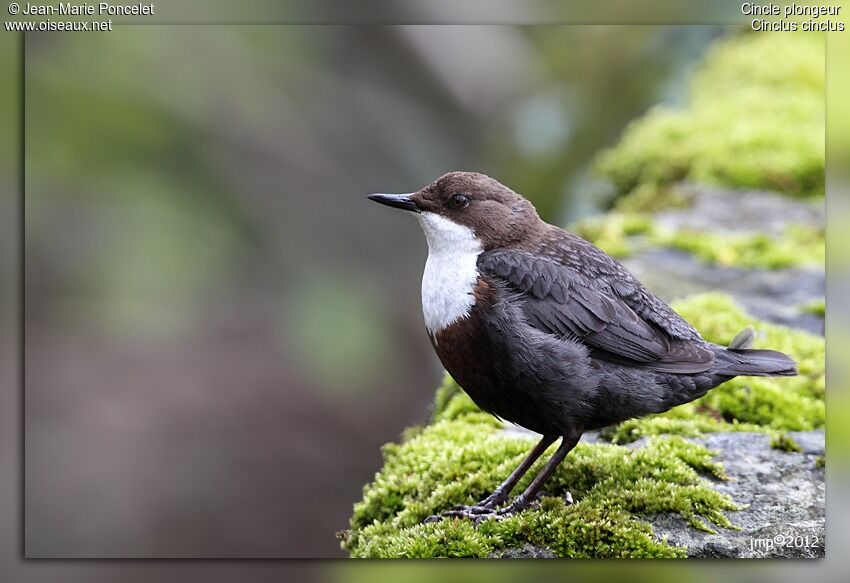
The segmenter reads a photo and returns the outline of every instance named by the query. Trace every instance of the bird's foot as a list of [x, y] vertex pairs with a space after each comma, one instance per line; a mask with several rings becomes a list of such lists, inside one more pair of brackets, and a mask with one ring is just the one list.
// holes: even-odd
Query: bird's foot
[[[496, 511], [494, 515], [498, 518], [503, 518], [514, 515], [537, 505], [542, 498], [551, 495], [546, 492], [540, 491], [531, 498], [527, 498], [524, 493], [518, 496], [507, 506]], [[573, 499], [571, 494], [568, 490], [563, 497], [568, 505], [573, 504]]]
[[476, 525], [487, 519], [495, 517], [497, 510], [493, 508], [489, 508], [477, 505], [470, 505], [468, 506], [456, 506], [449, 510], [443, 512], [437, 515], [432, 515], [426, 518], [422, 523], [427, 523], [438, 522], [446, 518], [454, 518], [467, 519], [471, 521]]
[[[544, 491], [540, 491], [531, 499], [526, 498], [524, 494], [520, 494], [507, 506], [499, 508], [507, 499], [506, 495], [497, 492], [473, 505], [456, 505], [450, 509], [439, 514], [432, 515], [423, 520], [423, 523], [439, 522], [445, 518], [461, 518], [471, 520], [476, 525], [488, 519], [500, 519], [515, 515], [537, 504], [541, 498], [550, 495]], [[571, 494], [568, 490], [563, 496], [568, 505], [574, 502]]]
[[442, 513], [438, 516], [431, 516], [424, 522], [435, 522], [449, 517], [467, 519], [472, 521], [476, 526], [484, 521], [493, 519], [498, 520], [511, 516], [531, 506], [537, 500], [528, 501], [521, 495], [515, 498], [509, 505], [502, 508], [495, 506], [472, 505], [470, 506], [456, 506], [449, 510]]
[[[494, 494], [474, 505], [457, 505], [452, 508], [437, 515], [432, 515], [426, 518], [423, 523], [439, 522], [445, 518], [461, 518], [471, 520], [476, 525], [488, 519], [502, 519], [516, 514], [534, 505], [544, 496], [549, 495], [544, 492], [540, 492], [530, 500], [523, 495], [519, 495], [507, 506], [499, 509], [500, 505], [506, 501], [506, 496]], [[567, 492], [568, 503], [572, 503], [572, 497]]]
[[464, 518], [472, 520], [477, 524], [482, 520], [495, 514], [496, 510], [507, 501], [508, 497], [505, 493], [497, 490], [485, 498], [473, 505], [455, 505], [449, 510], [437, 515], [432, 515], [428, 517], [423, 521], [424, 523], [437, 522], [447, 517]]
[[497, 489], [497, 490], [473, 506], [476, 508], [494, 510], [506, 502], [509, 496], [505, 493]]
[[532, 499], [526, 498], [524, 494], [520, 494], [508, 505], [496, 511], [495, 516], [500, 519], [512, 516], [527, 509], [537, 502], [542, 495], [543, 494], [539, 494]]
[[[439, 514], [433, 514], [421, 522], [426, 524], [430, 522], [439, 522], [445, 518], [464, 518], [471, 521], [477, 526], [486, 520], [494, 519], [499, 520], [517, 514], [534, 506], [545, 496], [550, 495], [545, 492], [538, 492], [533, 498], [529, 499], [522, 494], [514, 498], [512, 502], [503, 508], [498, 507], [504, 500], [490, 500], [494, 496], [489, 496], [477, 504], [467, 505], [459, 504]], [[564, 501], [568, 504], [573, 504], [573, 495], [568, 492], [564, 492]]]

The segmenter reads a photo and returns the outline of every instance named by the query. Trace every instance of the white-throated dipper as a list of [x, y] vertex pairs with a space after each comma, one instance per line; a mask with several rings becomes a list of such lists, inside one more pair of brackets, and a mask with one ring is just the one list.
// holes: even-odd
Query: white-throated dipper
[[[750, 328], [742, 332], [726, 348], [707, 341], [676, 312], [642, 285], [626, 268], [588, 241], [542, 220], [530, 202], [493, 178], [473, 172], [450, 172], [413, 194], [372, 194], [370, 200], [414, 213], [425, 234], [429, 249], [422, 282], [422, 305], [427, 332], [442, 365], [482, 410], [543, 435], [527, 457], [491, 495], [472, 506], [455, 507], [442, 515], [480, 519], [521, 511], [535, 500], [544, 482], [580, 439], [581, 433], [688, 403], [736, 376], [796, 376], [796, 362], [781, 352], [749, 348], [755, 335]], [[523, 493], [505, 507], [512, 489], [544, 451], [560, 437], [559, 448]]]

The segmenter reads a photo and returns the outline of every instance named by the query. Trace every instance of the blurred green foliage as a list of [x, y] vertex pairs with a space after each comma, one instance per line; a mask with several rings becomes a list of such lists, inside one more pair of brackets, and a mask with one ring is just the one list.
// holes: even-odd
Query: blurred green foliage
[[315, 386], [333, 397], [345, 394], [360, 399], [369, 388], [378, 385], [382, 371], [374, 362], [382, 356], [391, 352], [390, 343], [381, 326], [380, 306], [375, 299], [375, 293], [352, 276], [348, 286], [342, 287], [336, 283], [340, 273], [309, 276], [296, 282], [293, 297], [282, 317], [280, 329], [285, 331], [281, 338], [281, 343], [289, 343], [302, 372], [315, 381]]
[[690, 27], [687, 31], [657, 27], [620, 26], [610, 27], [571, 27], [541, 26], [527, 28], [528, 39], [540, 56], [539, 65], [555, 80], [533, 91], [512, 110], [507, 129], [499, 122], [490, 125], [484, 135], [489, 169], [484, 170], [532, 200], [541, 216], [549, 222], [573, 220], [607, 204], [611, 195], [610, 187], [595, 178], [593, 168], [598, 152], [616, 141], [624, 125], [660, 99], [679, 100], [677, 89], [693, 61], [700, 58], [707, 44], [722, 32], [722, 28]]
[[619, 144], [599, 157], [598, 170], [612, 180], [621, 194], [630, 193], [640, 187], [662, 191], [678, 181], [687, 180], [747, 188], [773, 190], [800, 197], [822, 196], [824, 192], [824, 146], [825, 132], [824, 87], [824, 37], [820, 34], [742, 34], [714, 45], [692, 82], [689, 104], [684, 108], [660, 106], [629, 126]]

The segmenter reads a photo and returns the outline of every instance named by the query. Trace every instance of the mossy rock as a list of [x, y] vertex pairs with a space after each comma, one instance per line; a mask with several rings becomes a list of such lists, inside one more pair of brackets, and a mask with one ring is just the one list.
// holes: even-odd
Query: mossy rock
[[675, 189], [680, 203], [673, 207], [648, 206], [656, 210], [652, 213], [637, 209], [631, 197], [607, 214], [582, 220], [570, 226], [570, 230], [590, 241], [614, 257], [624, 259], [650, 249], [667, 248], [687, 252], [706, 264], [751, 269], [822, 268], [825, 262], [825, 225], [822, 200], [810, 202], [793, 201], [770, 192], [720, 189], [694, 185], [678, 185]]
[[717, 452], [715, 460], [721, 463], [732, 479], [714, 484], [717, 490], [728, 495], [743, 509], [729, 514], [737, 529], [733, 530], [718, 528], [716, 533], [707, 533], [689, 527], [680, 517], [671, 513], [654, 515], [648, 519], [657, 536], [666, 536], [669, 542], [688, 548], [688, 556], [699, 558], [816, 558], [825, 556], [826, 517], [824, 469], [822, 465], [825, 443], [823, 430], [784, 433], [780, 443], [764, 433], [725, 432], [705, 434], [696, 441]]
[[[568, 486], [577, 502], [569, 506], [561, 495], [544, 497], [537, 508], [500, 521], [487, 521], [476, 527], [467, 520], [448, 520], [422, 525], [424, 518], [459, 503], [473, 503], [494, 488], [526, 455], [533, 442], [526, 438], [506, 436], [480, 413], [437, 422], [402, 443], [384, 448], [385, 466], [365, 491], [363, 501], [356, 505], [350, 528], [344, 536], [342, 545], [356, 557], [485, 557], [498, 550], [527, 544], [549, 549], [561, 557], [684, 557], [684, 550], [653, 539], [651, 527], [637, 519], [634, 513], [677, 512], [698, 528], [709, 529], [703, 518], [716, 525], [730, 526], [722, 511], [738, 508], [727, 498], [701, 481], [700, 474], [722, 476], [722, 469], [712, 462], [709, 450], [676, 436], [655, 438], [645, 447], [637, 450], [610, 444], [580, 444], [546, 485], [550, 492], [563, 494]], [[525, 487], [540, 464], [536, 465], [519, 487]]]
[[825, 84], [824, 76], [825, 48], [824, 35], [802, 33], [798, 34], [741, 34], [715, 43], [692, 80], [689, 103], [683, 108], [660, 106], [629, 126], [618, 145], [600, 155], [597, 166], [602, 175], [610, 179], [619, 192], [640, 199], [644, 208], [656, 197], [669, 198], [669, 186], [684, 180], [751, 189], [767, 189], [798, 197], [822, 197], [824, 192]]
[[[610, 214], [580, 221], [570, 228], [614, 256], [623, 259], [650, 248], [669, 248], [687, 252], [707, 264], [754, 269], [781, 269], [823, 266], [825, 258], [825, 232], [823, 220], [805, 216], [805, 204], [788, 202], [778, 212], [788, 211], [781, 230], [756, 228], [730, 231], [722, 217], [700, 228], [670, 227], [660, 220], [665, 212], [678, 211], [680, 216], [698, 217], [707, 209], [731, 208], [743, 211], [763, 204], [766, 210], [778, 208], [769, 193], [810, 202], [810, 208], [823, 208], [825, 177], [825, 89], [824, 70], [825, 48], [823, 34], [737, 34], [714, 44], [691, 80], [690, 98], [684, 107], [659, 106], [629, 126], [616, 146], [598, 155], [597, 170], [614, 185], [618, 197]], [[693, 185], [701, 186], [696, 198]], [[711, 195], [721, 199], [711, 204]]]
[[[490, 492], [526, 455], [533, 442], [526, 437], [505, 431], [500, 421], [480, 411], [449, 377], [438, 390], [430, 424], [406, 431], [401, 442], [383, 447], [384, 465], [355, 506], [349, 529], [341, 533], [342, 546], [354, 557], [493, 557], [526, 545], [565, 557], [685, 557], [688, 550], [656, 536], [646, 517], [673, 514], [700, 532], [734, 528], [726, 513], [740, 508], [715, 486], [726, 478], [723, 468], [713, 458], [712, 450], [689, 438], [713, 431], [756, 431], [778, 436], [789, 430], [815, 428], [823, 425], [823, 339], [806, 333], [758, 322], [759, 344], [791, 353], [800, 363], [801, 377], [780, 379], [738, 379], [711, 392], [699, 401], [664, 414], [628, 422], [607, 432], [608, 442], [583, 440], [544, 486], [548, 493], [534, 509], [500, 521], [485, 521], [477, 527], [467, 520], [447, 520], [422, 525], [422, 520], [455, 504], [471, 504]], [[693, 298], [676, 306], [709, 340], [726, 343], [751, 320], [726, 296], [716, 294]], [[525, 487], [542, 464], [542, 459], [525, 477], [516, 491]], [[569, 491], [576, 503], [568, 504], [563, 496]], [[628, 443], [642, 437], [639, 446]]]

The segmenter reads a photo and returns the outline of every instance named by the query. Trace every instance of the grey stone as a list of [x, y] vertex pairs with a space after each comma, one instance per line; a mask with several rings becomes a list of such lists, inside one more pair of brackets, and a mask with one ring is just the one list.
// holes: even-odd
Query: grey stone
[[[825, 277], [823, 267], [781, 269], [777, 270], [739, 268], [707, 264], [691, 254], [678, 250], [662, 248], [648, 248], [622, 261], [640, 280], [664, 300], [669, 301], [699, 293], [719, 291], [731, 294], [753, 317], [805, 330], [822, 335], [824, 331], [824, 320], [820, 316], [804, 311], [801, 307], [825, 296]], [[694, 204], [688, 208], [663, 211], [653, 217], [659, 227], [676, 230], [683, 229], [716, 233], [765, 233], [780, 236], [788, 226], [799, 224], [822, 229], [826, 223], [823, 203], [815, 204], [769, 192], [734, 190], [692, 184], [681, 187]]]
[[[726, 513], [737, 530], [713, 526], [715, 534], [696, 529], [677, 514], [665, 513], [646, 518], [658, 539], [666, 539], [669, 544], [687, 547], [689, 558], [764, 558], [768, 557], [817, 558], [825, 556], [825, 476], [823, 467], [817, 467], [817, 457], [824, 455], [824, 430], [788, 433], [803, 448], [802, 452], [787, 452], [771, 448], [769, 436], [761, 433], [739, 432], [715, 433], [692, 439], [714, 451], [716, 460], [722, 463], [730, 480], [722, 481], [712, 477], [704, 477], [713, 488], [730, 496], [743, 510]], [[492, 556], [515, 558], [532, 558], [555, 557], [549, 550], [527, 544], [522, 547], [508, 549]], [[514, 427], [506, 428], [502, 435], [535, 437], [533, 433]], [[642, 438], [626, 446], [632, 448], [642, 447], [648, 438]], [[596, 434], [588, 434], [588, 442], [600, 441]]]
[[[757, 558], [766, 557], [815, 558], [825, 556], [825, 496], [824, 469], [817, 467], [816, 460], [824, 451], [824, 431], [817, 430], [809, 432], [796, 432], [789, 434], [805, 450], [801, 453], [780, 451], [770, 448], [770, 437], [764, 434], [739, 432], [709, 434], [696, 440], [717, 451], [716, 459], [722, 463], [731, 481], [711, 480], [712, 487], [727, 494], [738, 504], [747, 507], [740, 511], [728, 513], [729, 518], [739, 530], [716, 528], [716, 535], [695, 529], [676, 514], [660, 514], [648, 519], [659, 539], [666, 537], [668, 543], [688, 547], [688, 557], [703, 558]], [[641, 440], [634, 444], [639, 447]]]
[[696, 294], [717, 291], [728, 293], [755, 318], [765, 320], [823, 335], [824, 321], [822, 317], [801, 310], [804, 305], [823, 298], [825, 294], [825, 277], [822, 269], [804, 269], [800, 268], [776, 270], [746, 269], [707, 264], [688, 253], [670, 249], [652, 249], [637, 254], [622, 262], [640, 280], [666, 302]]
[[822, 229], [825, 224], [825, 210], [822, 202], [814, 203], [766, 191], [748, 191], [696, 184], [681, 184], [678, 189], [693, 203], [687, 208], [661, 211], [655, 215], [656, 222], [662, 227], [719, 233], [735, 233], [739, 234], [760, 232], [780, 236], [789, 225], [803, 224]]
[[558, 558], [555, 553], [548, 549], [527, 543], [518, 548], [510, 548], [491, 553], [488, 558], [511, 558], [518, 559], [541, 558]]

